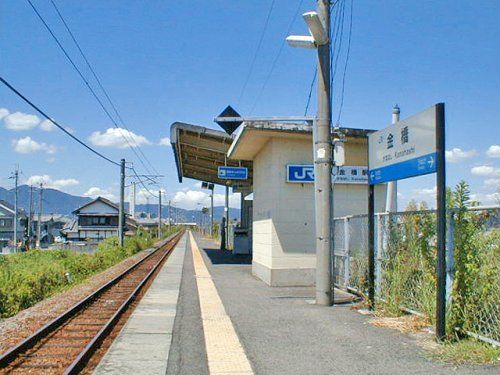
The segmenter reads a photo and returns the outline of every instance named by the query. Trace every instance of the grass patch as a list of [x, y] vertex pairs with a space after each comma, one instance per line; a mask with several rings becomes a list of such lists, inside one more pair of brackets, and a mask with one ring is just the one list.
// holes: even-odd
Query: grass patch
[[[153, 245], [155, 238], [147, 232], [139, 230], [136, 236], [126, 238], [123, 247], [118, 246], [118, 241], [116, 237], [106, 239], [100, 243], [97, 251], [93, 254], [85, 254], [67, 250], [33, 250], [28, 252], [0, 256], [0, 318], [6, 318], [12, 316], [44, 299], [69, 288], [84, 281], [90, 277]], [[66, 272], [71, 274], [70, 280], [65, 276]], [[165, 237], [171, 233], [165, 233]], [[172, 233], [176, 229], [172, 228]]]
[[452, 364], [487, 364], [500, 365], [500, 348], [495, 346], [472, 339], [466, 339], [456, 342], [447, 342], [437, 346], [433, 351], [431, 356], [435, 359]]

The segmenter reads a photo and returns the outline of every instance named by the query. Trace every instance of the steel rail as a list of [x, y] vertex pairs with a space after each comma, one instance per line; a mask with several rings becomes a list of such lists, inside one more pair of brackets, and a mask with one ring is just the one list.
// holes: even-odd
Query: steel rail
[[[95, 351], [116, 324], [121, 316], [126, 310], [129, 305], [134, 301], [140, 291], [163, 263], [165, 259], [169, 256], [173, 249], [173, 247], [166, 252], [148, 273], [137, 286], [134, 290], [113, 315], [104, 325], [101, 329], [87, 345], [84, 349], [73, 362], [64, 372], [65, 375], [76, 374], [80, 372], [85, 366]], [[175, 240], [180, 237], [176, 237]]]
[[[114, 278], [89, 295], [43, 326], [30, 336], [19, 343], [0, 356], [0, 369], [7, 367], [9, 364], [23, 353], [35, 346], [39, 341], [61, 326], [67, 321], [90, 304], [106, 291], [159, 251], [172, 241], [179, 239], [183, 235], [183, 230], [170, 236], [155, 250], [137, 262], [132, 265], [119, 275]], [[160, 259], [155, 267], [162, 262], [166, 255], [170, 254], [171, 250]], [[151, 277], [151, 272], [149, 272], [147, 277]], [[137, 287], [133, 293], [137, 293]], [[101, 329], [98, 334], [103, 330]], [[115, 313], [113, 317], [117, 314]]]

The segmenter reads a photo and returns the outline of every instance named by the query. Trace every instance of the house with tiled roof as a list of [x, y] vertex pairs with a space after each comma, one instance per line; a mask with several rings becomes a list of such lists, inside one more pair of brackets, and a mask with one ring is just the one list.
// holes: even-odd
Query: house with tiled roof
[[[102, 197], [97, 198], [85, 204], [72, 212], [77, 217], [65, 226], [61, 232], [69, 241], [92, 241], [97, 242], [110, 237], [118, 236], [118, 225], [119, 209], [118, 205], [107, 199]], [[127, 217], [125, 231], [136, 230], [136, 223]]]

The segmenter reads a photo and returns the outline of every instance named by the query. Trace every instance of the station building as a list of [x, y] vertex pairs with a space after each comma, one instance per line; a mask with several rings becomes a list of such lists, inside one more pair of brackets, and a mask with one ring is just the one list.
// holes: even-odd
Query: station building
[[[302, 183], [289, 179], [290, 166], [313, 166], [313, 154], [312, 127], [307, 124], [294, 124], [269, 121], [244, 122], [236, 132], [230, 135], [224, 132], [190, 124], [174, 123], [171, 127], [171, 140], [177, 166], [179, 181], [184, 177], [233, 187], [233, 192], [242, 192], [242, 216], [240, 232], [235, 234], [235, 247], [247, 244], [253, 254], [252, 273], [270, 286], [312, 286], [315, 280], [315, 226], [314, 183]], [[356, 172], [356, 178], [337, 178], [335, 183], [334, 210], [335, 217], [367, 213], [368, 196], [367, 173], [367, 136], [372, 130], [347, 128], [340, 128], [345, 137], [345, 167], [343, 171]], [[242, 181], [228, 181], [218, 179], [218, 166], [243, 166], [249, 169], [249, 179]], [[376, 211], [384, 211], [386, 185], [376, 185]], [[253, 192], [253, 201], [243, 199]]]

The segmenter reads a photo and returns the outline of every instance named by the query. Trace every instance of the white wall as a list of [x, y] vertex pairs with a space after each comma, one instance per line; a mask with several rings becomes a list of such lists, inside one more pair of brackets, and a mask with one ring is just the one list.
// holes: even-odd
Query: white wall
[[100, 201], [96, 201], [80, 210], [81, 215], [82, 214], [93, 214], [97, 213], [104, 214], [114, 214], [118, 213], [118, 210]]
[[[315, 249], [314, 188], [313, 184], [295, 184], [286, 182], [286, 164], [313, 164], [311, 138], [297, 139], [271, 138], [256, 156], [253, 165], [254, 176], [253, 183], [254, 192], [253, 221], [253, 273], [270, 285], [312, 285], [314, 281], [314, 273], [316, 260]], [[335, 185], [334, 206], [335, 216], [341, 216], [367, 213], [367, 185]], [[346, 165], [366, 165], [366, 145], [346, 142]], [[376, 189], [376, 210], [382, 210], [385, 203], [385, 185]]]

